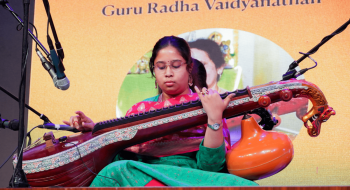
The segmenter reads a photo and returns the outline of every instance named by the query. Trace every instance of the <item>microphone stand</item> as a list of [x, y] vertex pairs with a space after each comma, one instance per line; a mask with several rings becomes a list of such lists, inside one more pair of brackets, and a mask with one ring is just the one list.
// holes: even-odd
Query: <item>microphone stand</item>
[[[26, 75], [27, 70], [26, 65], [28, 49], [28, 34], [30, 35], [50, 60], [51, 60], [50, 54], [40, 42], [28, 28], [29, 18], [29, 10], [30, 0], [23, 0], [24, 12], [24, 21], [21, 20], [8, 4], [8, 0], [0, 0], [0, 4], [6, 9], [10, 11], [11, 13], [16, 19], [23, 27], [22, 53], [21, 73], [21, 77], [19, 98], [19, 121], [18, 144], [18, 161], [13, 174], [11, 178], [9, 183], [10, 187], [30, 187], [23, 169], [22, 168], [23, 150], [25, 142], [24, 133], [25, 126], [24, 119], [25, 107], [26, 107], [38, 115], [40, 115], [39, 117], [44, 120], [44, 124], [50, 121], [46, 116], [41, 114], [33, 109], [29, 106], [25, 104]], [[54, 29], [54, 35], [56, 42], [56, 47], [58, 48], [60, 58], [63, 59], [64, 55], [63, 50], [58, 40], [57, 35]], [[52, 27], [54, 28], [51, 16], [48, 10], [46, 10], [49, 16], [49, 21]], [[1, 88], [4, 92], [14, 99], [18, 100], [15, 96]], [[49, 8], [48, 3], [44, 1], [45, 7], [46, 8]], [[64, 69], [63, 65], [60, 66]]]
[[23, 153], [22, 149], [24, 145], [24, 128], [25, 130], [24, 122], [25, 100], [26, 78], [26, 70], [27, 72], [26, 65], [28, 45], [28, 28], [29, 14], [29, 10], [30, 0], [23, 0], [24, 12], [23, 32], [22, 51], [22, 61], [21, 68], [22, 74], [21, 79], [19, 103], [19, 121], [18, 144], [18, 161], [15, 170], [9, 183], [11, 188], [12, 187], [30, 187], [23, 169], [22, 168], [22, 161]]
[[[23, 27], [24, 27], [24, 23], [21, 19], [13, 10], [8, 4], [7, 0], [0, 0], [0, 4], [7, 10], [11, 12], [11, 13], [15, 18], [22, 26]], [[28, 32], [31, 37], [41, 49], [46, 55], [48, 58], [50, 54], [49, 53], [46, 49], [36, 37], [32, 32], [32, 31], [28, 29]]]
[[[55, 86], [60, 89], [66, 89], [69, 87], [69, 83], [68, 79], [62, 80], [60, 81], [59, 79], [66, 77], [63, 72], [65, 69], [62, 62], [64, 55], [63, 49], [59, 41], [58, 40], [57, 34], [54, 26], [53, 23], [51, 15], [49, 11], [49, 5], [48, 1], [44, 1], [45, 8], [49, 19], [49, 22], [51, 26], [52, 32], [54, 35], [55, 40], [55, 44], [57, 49], [58, 57], [57, 55], [50, 38], [48, 34], [47, 36], [48, 42], [50, 48], [50, 52], [45, 48], [32, 32], [28, 29], [29, 34], [36, 43], [46, 55], [46, 56], [49, 60], [50, 64], [43, 63], [44, 68], [48, 71], [53, 67], [55, 72], [60, 73], [62, 73], [55, 79], [54, 79], [50, 72], [50, 74], [54, 81]], [[8, 4], [7, 0], [0, 0], [0, 5], [2, 5], [6, 10], [10, 11], [10, 12], [21, 25], [24, 26], [24, 23], [12, 9]], [[56, 59], [58, 63], [56, 66], [55, 63]], [[66, 86], [66, 83], [68, 83], [68, 86]]]
[[[44, 124], [48, 123], [52, 123], [51, 122], [48, 118], [48, 117], [43, 114], [41, 114], [33, 108], [26, 104], [25, 103], [25, 107], [37, 115], [41, 119], [44, 121]], [[18, 102], [19, 102], [19, 99], [15, 96], [9, 92], [5, 89], [0, 86], [0, 90], [2, 91], [9, 96]]]
[[[48, 18], [49, 23], [51, 27], [52, 33], [54, 37], [55, 41], [55, 45], [57, 50], [57, 55], [58, 53], [59, 58], [63, 60], [64, 58], [64, 54], [63, 49], [59, 41], [57, 34], [52, 18], [50, 11], [50, 6], [48, 0], [43, 0], [43, 2]], [[51, 39], [50, 40], [51, 42]]]
[[[41, 114], [33, 108], [30, 106], [26, 104], [25, 103], [25, 107], [37, 115], [41, 119], [44, 121], [43, 125], [50, 123], [52, 123], [46, 115], [42, 114]], [[15, 96], [9, 92], [5, 89], [0, 86], [0, 90], [2, 91], [9, 96], [18, 102], [19, 102], [19, 99]], [[26, 133], [28, 134], [25, 136], [29, 137], [28, 146], [31, 144], [31, 138], [30, 133]], [[1, 113], [0, 115], [1, 117]]]
[[[303, 69], [298, 72], [297, 72], [295, 68], [298, 66], [301, 61], [313, 54], [324, 44], [333, 37], [338, 34], [344, 31], [350, 23], [350, 19], [335, 31], [331, 34], [323, 38], [320, 43], [316, 45], [316, 46], [306, 53], [299, 52], [304, 55], [303, 56], [297, 60], [293, 62], [289, 65], [288, 71], [281, 77], [283, 77], [282, 81], [288, 80], [293, 78], [297, 78], [299, 76], [303, 74], [310, 69], [315, 67], [316, 66], [309, 68]], [[316, 65], [317, 67], [317, 62]]]

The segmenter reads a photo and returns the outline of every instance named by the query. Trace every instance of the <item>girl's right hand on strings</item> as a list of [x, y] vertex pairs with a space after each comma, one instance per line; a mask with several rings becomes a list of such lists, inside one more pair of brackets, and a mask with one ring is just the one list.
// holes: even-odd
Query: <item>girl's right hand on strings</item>
[[77, 111], [74, 113], [78, 114], [75, 116], [71, 116], [69, 120], [70, 121], [63, 121], [65, 124], [75, 128], [79, 130], [80, 131], [85, 132], [92, 131], [93, 127], [94, 129], [95, 123], [93, 121], [82, 112], [81, 111]]

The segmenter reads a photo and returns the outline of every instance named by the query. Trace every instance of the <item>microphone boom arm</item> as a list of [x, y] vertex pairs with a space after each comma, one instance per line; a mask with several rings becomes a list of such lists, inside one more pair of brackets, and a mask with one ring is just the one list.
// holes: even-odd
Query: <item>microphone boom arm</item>
[[[303, 55], [302, 57], [295, 61], [290, 64], [288, 70], [284, 75], [283, 73], [283, 77], [282, 81], [284, 81], [288, 80], [292, 78], [296, 78], [296, 74], [297, 72], [295, 69], [299, 64], [302, 61], [310, 55], [314, 54], [319, 48], [334, 36], [344, 31], [350, 23], [350, 19], [335, 31], [331, 34], [323, 38], [322, 41], [309, 51], [306, 53], [302, 53]], [[306, 73], [306, 70], [305, 71]]]
[[[48, 58], [50, 54], [49, 53], [47, 50], [42, 44], [36, 37], [29, 28], [28, 30], [29, 34], [31, 37], [38, 45], [46, 55]], [[11, 13], [19, 23], [23, 26], [24, 26], [23, 21], [21, 19], [13, 10], [8, 4], [8, 2], [4, 1], [6, 2], [1, 5], [6, 9], [11, 12]]]
[[[31, 107], [29, 105], [25, 104], [25, 107], [40, 117], [40, 120], [41, 118], [44, 122], [44, 124], [47, 123], [51, 123], [51, 122], [48, 117], [43, 114], [41, 114], [37, 111]], [[19, 99], [15, 96], [9, 92], [5, 89], [0, 86], [0, 90], [2, 91], [9, 96], [18, 102], [19, 102]]]

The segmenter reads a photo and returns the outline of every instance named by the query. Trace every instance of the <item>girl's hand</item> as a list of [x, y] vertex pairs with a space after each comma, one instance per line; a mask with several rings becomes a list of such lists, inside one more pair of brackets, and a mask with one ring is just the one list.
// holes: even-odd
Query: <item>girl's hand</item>
[[210, 89], [208, 90], [204, 87], [201, 92], [196, 85], [195, 89], [202, 103], [203, 107], [207, 114], [208, 118], [208, 123], [212, 125], [216, 123], [220, 124], [222, 120], [222, 115], [224, 110], [225, 110], [229, 103], [231, 99], [235, 94], [231, 94], [229, 95], [224, 99], [222, 99], [217, 91]]
[[75, 116], [71, 116], [69, 120], [70, 121], [63, 121], [66, 125], [70, 125], [70, 126], [75, 128], [83, 132], [93, 131], [91, 130], [94, 128], [95, 124], [93, 121], [82, 112], [80, 111], [78, 111], [74, 113], [78, 114]]

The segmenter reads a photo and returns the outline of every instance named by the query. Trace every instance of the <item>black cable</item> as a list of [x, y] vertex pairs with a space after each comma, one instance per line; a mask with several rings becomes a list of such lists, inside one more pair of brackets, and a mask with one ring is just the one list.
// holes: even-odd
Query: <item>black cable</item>
[[308, 70], [311, 69], [315, 68], [317, 66], [317, 62], [310, 56], [312, 54], [308, 53], [299, 52], [300, 54], [307, 55], [308, 58], [312, 60], [315, 64], [315, 65], [309, 68], [307, 68]]
[[[30, 23], [29, 24], [34, 28], [35, 32], [35, 35], [34, 35], [37, 39], [38, 37], [38, 33], [36, 28], [34, 24]], [[18, 31], [22, 30], [23, 26], [21, 23], [19, 23], [16, 28], [17, 32]], [[38, 49], [38, 43], [36, 43], [36, 49]]]
[[325, 36], [321, 41], [319, 44], [318, 44], [306, 54], [296, 61], [297, 65], [298, 64], [308, 56], [306, 55], [311, 55], [318, 51], [319, 48], [325, 43], [333, 37], [338, 34], [344, 31], [350, 23], [350, 18], [349, 20], [335, 31], [329, 35]]
[[49, 36], [49, 20], [48, 18], [47, 25], [47, 36]]
[[[36, 127], [32, 128], [27, 134], [25, 138], [23, 138], [22, 146], [20, 151], [19, 154], [20, 156], [22, 154], [24, 145], [26, 140], [27, 135], [31, 133], [32, 131], [38, 127], [37, 125]], [[16, 170], [15, 170], [12, 176], [13, 179], [16, 173]], [[14, 181], [12, 181], [12, 187], [14, 187]], [[5, 163], [8, 161], [7, 159]], [[17, 146], [16, 151], [18, 148]], [[18, 154], [17, 157], [18, 159]], [[17, 163], [18, 165], [18, 162]]]
[[[22, 30], [23, 26], [23, 24], [22, 26], [23, 22], [21, 22], [17, 25], [16, 30], [18, 31]], [[13, 14], [14, 14], [19, 17], [19, 15], [12, 10], [5, 6], [4, 7], [4, 8]], [[37, 39], [38, 37], [38, 35], [36, 27], [31, 23], [29, 22], [30, 25], [33, 26], [33, 27], [35, 30], [36, 35], [34, 35]], [[36, 45], [36, 49], [38, 45], [38, 44], [37, 42]], [[19, 27], [20, 25], [20, 29]]]
[[[9, 6], [7, 1], [5, 0], [5, 2], [2, 2], [2, 0], [0, 0], [1, 5], [12, 14], [15, 18], [22, 26], [23, 28], [24, 24], [20, 17], [19, 19], [19, 17], [18, 14], [14, 12], [10, 6]], [[48, 57], [49, 53], [37, 38], [38, 37], [35, 37], [33, 33], [29, 30], [29, 34], [33, 39], [36, 43], [36, 45], [40, 47]]]
[[[34, 35], [38, 40], [38, 33], [36, 28], [34, 24], [30, 22], [28, 23], [33, 27], [35, 31], [35, 35]], [[23, 22], [21, 22], [17, 25], [16, 30], [18, 31], [22, 30], [23, 26]], [[13, 14], [14, 14], [19, 17], [19, 15], [12, 10], [5, 6], [4, 7], [4, 8], [11, 12]], [[38, 43], [36, 43], [36, 49], [38, 49]]]
[[[41, 119], [45, 122], [43, 123], [52, 123], [48, 117], [43, 114], [40, 113], [28, 105], [26, 104], [25, 103], [25, 107], [37, 115]], [[18, 98], [9, 92], [5, 89], [0, 86], [0, 90], [2, 91], [10, 97], [17, 101], [18, 103], [19, 99]]]
[[28, 46], [27, 44], [26, 51], [26, 55], [24, 65], [21, 72], [20, 86], [19, 91], [18, 97], [20, 97], [21, 93], [21, 88], [23, 81], [24, 77], [23, 79], [24, 73], [26, 70], [27, 61], [28, 55]]
[[301, 61], [318, 51], [319, 48], [329, 40], [336, 35], [344, 31], [350, 23], [350, 19], [335, 31], [329, 35], [325, 36], [321, 41], [321, 42], [314, 47], [305, 54], [300, 58], [297, 60], [296, 60], [290, 64], [288, 69], [286, 73], [282, 75], [282, 81], [288, 80], [294, 78], [296, 78], [296, 75], [300, 76], [301, 75], [300, 73], [304, 72], [304, 73], [309, 69], [304, 69], [298, 72], [297, 73], [296, 69]]
[[0, 169], [5, 165], [15, 152], [16, 151], [18, 147], [15, 148], [15, 149], [6, 160], [0, 167]]
[[[55, 41], [55, 45], [57, 53], [60, 59], [63, 60], [64, 58], [64, 54], [63, 49], [59, 41], [55, 27], [53, 22], [52, 17], [50, 10], [50, 5], [48, 0], [43, 0], [43, 2], [48, 18], [48, 25], [50, 24], [51, 31]], [[51, 41], [51, 42], [48, 42], [50, 47], [50, 43], [52, 44], [52, 49], [54, 48], [53, 45], [52, 40], [51, 39], [47, 41]], [[48, 31], [47, 32], [48, 34]], [[50, 48], [51, 50], [51, 47]]]
[[315, 65], [311, 67], [303, 69], [295, 73], [295, 78], [299, 77], [299, 76], [304, 74], [305, 73], [309, 70], [315, 68], [317, 66], [317, 62], [310, 56], [312, 54], [308, 53], [298, 52], [301, 54], [305, 55], [315, 63]]
[[[20, 88], [23, 82], [23, 79], [24, 71], [26, 71], [27, 60], [28, 56], [28, 46], [27, 44], [26, 51], [26, 55], [25, 62], [23, 68], [21, 72], [20, 86]], [[36, 38], [37, 36], [37, 31], [35, 26], [33, 25], [32, 25], [34, 28], [36, 32]], [[18, 24], [16, 28], [19, 32], [23, 27], [21, 24], [22, 27], [18, 30]], [[20, 97], [21, 92], [21, 88], [19, 89], [19, 93], [18, 97]], [[14, 12], [12, 11], [10, 10], [10, 12]], [[15, 13], [14, 13], [14, 14], [18, 15]]]
[[20, 86], [19, 91], [18, 97], [20, 97], [21, 93], [21, 87], [24, 79], [23, 75], [24, 77], [26, 69], [28, 54], [28, 48], [29, 50], [28, 45], [27, 43], [26, 51], [26, 55], [24, 65], [21, 72]]
[[[43, 5], [45, 6], [48, 11], [48, 15], [47, 28], [47, 38], [50, 38], [50, 42], [51, 40], [51, 39], [49, 35], [49, 22], [51, 18], [50, 10], [50, 6], [48, 4], [47, 7], [46, 6], [46, 4]], [[50, 47], [50, 44], [48, 41], [49, 44], [48, 44]], [[52, 43], [51, 44], [52, 46]]]
[[23, 75], [24, 77], [24, 72], [26, 71], [26, 67], [28, 55], [28, 46], [25, 48], [27, 48], [26, 51], [26, 55], [24, 65], [22, 70], [21, 73], [20, 85], [18, 97], [20, 97], [21, 93], [21, 87], [24, 79]]
[[[67, 143], [72, 144], [76, 147], [79, 154], [79, 158], [80, 158], [83, 164], [89, 171], [90, 172], [96, 176], [98, 176], [113, 180], [114, 181], [118, 184], [118, 181], [112, 178], [111, 178], [97, 174], [94, 172], [88, 167], [87, 166], [82, 158], [81, 154], [77, 145], [73, 143], [68, 142], [64, 142]], [[15, 152], [18, 148], [17, 146], [15, 149], [5, 161], [0, 167], [0, 169], [5, 165]], [[37, 126], [33, 128], [27, 133], [26, 137], [30, 136], [30, 134], [33, 130], [37, 128], [39, 126]], [[25, 143], [26, 138], [25, 137], [21, 148], [20, 153], [23, 152], [23, 148]], [[15, 172], [13, 175], [14, 176]]]
[[[33, 109], [29, 106], [25, 105], [25, 107], [26, 107], [32, 111], [40, 117], [45, 123], [49, 122], [52, 123], [45, 115], [41, 114], [35, 110]], [[23, 81], [23, 76], [24, 72], [23, 70], [26, 70], [26, 67], [28, 55], [28, 46], [27, 48], [27, 52], [26, 59], [24, 67], [21, 73], [20, 87], [22, 85]], [[17, 31], [19, 31], [23, 29], [24, 24], [22, 20], [20, 19], [18, 19], [19, 23], [16, 28]], [[35, 35], [31, 33], [32, 37], [34, 36], [34, 40], [36, 38], [37, 40], [38, 36], [38, 32], [34, 24], [29, 22], [29, 24], [33, 27], [35, 31]], [[17, 13], [16, 13], [8, 6], [4, 6], [4, 8], [14, 15], [15, 15], [18, 17], [19, 17]], [[18, 101], [20, 100], [14, 96], [10, 93], [4, 91], [4, 89], [0, 87], [0, 89], [13, 98]], [[36, 44], [36, 50], [38, 50], [38, 41], [35, 40]], [[19, 92], [20, 95], [21, 91], [21, 89]]]
[[[35, 129], [39, 127], [37, 126], [33, 128], [26, 134], [26, 137], [28, 137], [30, 141], [28, 142], [28, 146], [31, 144], [31, 142], [30, 144], [31, 138], [30, 133]], [[0, 169], [4, 166], [15, 152], [18, 148], [17, 146], [16, 148], [10, 155], [6, 160], [0, 167]], [[21, 150], [22, 152], [23, 146], [23, 145], [22, 146]], [[24, 142], [26, 141], [24, 140], [23, 144], [24, 144], [26, 144]]]

